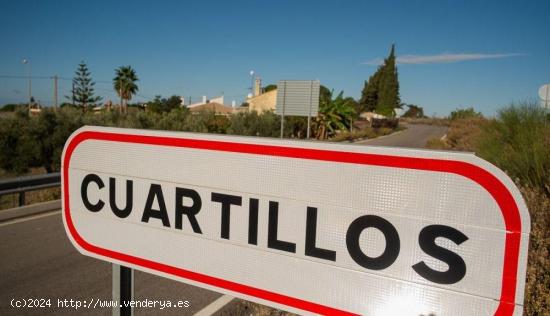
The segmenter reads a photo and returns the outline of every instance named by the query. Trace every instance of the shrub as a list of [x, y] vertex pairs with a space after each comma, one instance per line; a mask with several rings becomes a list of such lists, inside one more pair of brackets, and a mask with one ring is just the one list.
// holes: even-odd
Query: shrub
[[476, 111], [471, 107], [468, 108], [464, 109], [458, 109], [454, 111], [452, 111], [449, 117], [449, 119], [454, 120], [458, 119], [479, 118], [483, 117], [481, 113]]
[[280, 117], [272, 112], [267, 112], [259, 114], [255, 111], [243, 112], [235, 114], [230, 117], [230, 125], [228, 129], [228, 133], [238, 135], [253, 136], [276, 137], [280, 136]]
[[483, 126], [487, 124], [487, 120], [481, 117], [472, 117], [468, 118], [452, 120], [447, 135], [446, 140], [450, 147], [455, 150], [476, 152], [478, 148], [478, 144], [482, 131]]
[[[280, 137], [280, 117], [271, 111], [260, 114], [253, 112], [240, 113], [228, 116], [218, 115], [211, 111], [203, 111], [196, 113], [191, 113], [188, 109], [179, 107], [173, 109], [169, 112], [162, 112], [144, 111], [137, 108], [129, 108], [128, 114], [122, 114], [117, 111], [108, 111], [96, 113], [90, 111], [86, 112], [70, 106], [66, 106], [55, 110], [46, 108], [38, 115], [29, 115], [25, 108], [16, 111], [8, 116], [0, 116], [0, 168], [16, 175], [26, 173], [33, 167], [43, 168], [48, 172], [59, 170], [61, 156], [64, 144], [71, 133], [82, 126], [87, 125], [180, 131], [244, 135], [252, 136], [275, 137]], [[284, 136], [288, 138], [305, 138], [307, 130], [307, 117], [285, 117]], [[312, 130], [316, 130], [317, 122], [312, 118], [311, 125]]]
[[34, 141], [31, 136], [29, 131], [32, 130], [30, 117], [17, 115], [15, 117], [3, 118], [0, 125], [0, 167], [5, 170], [14, 172], [20, 174], [27, 172], [31, 166], [36, 165], [39, 154], [38, 149], [34, 144]]
[[173, 110], [168, 113], [164, 113], [160, 119], [157, 123], [156, 128], [162, 130], [181, 131], [185, 130], [185, 123], [189, 115], [191, 115], [186, 108], [178, 108]]
[[550, 122], [544, 109], [532, 104], [511, 105], [500, 111], [497, 119], [489, 121], [482, 129], [482, 133], [477, 146], [479, 156], [493, 163], [508, 173], [512, 178], [519, 179], [520, 183], [527, 186], [540, 188], [550, 195]]

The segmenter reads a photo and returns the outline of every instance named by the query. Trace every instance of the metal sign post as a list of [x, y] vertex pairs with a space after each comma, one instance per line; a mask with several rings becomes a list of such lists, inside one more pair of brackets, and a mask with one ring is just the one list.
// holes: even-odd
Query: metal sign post
[[309, 139], [310, 137], [310, 124], [311, 118], [312, 102], [313, 86], [313, 82], [312, 80], [310, 86], [309, 105], [309, 110], [307, 120], [307, 133], [306, 139]]
[[280, 137], [282, 140], [284, 133], [284, 121], [286, 102], [286, 81], [284, 81], [283, 84], [283, 90], [282, 107], [281, 120]]
[[130, 303], [134, 298], [134, 273], [133, 269], [116, 264], [112, 264], [112, 296], [113, 302], [118, 302], [118, 304], [112, 306], [112, 316], [134, 316], [134, 311]]

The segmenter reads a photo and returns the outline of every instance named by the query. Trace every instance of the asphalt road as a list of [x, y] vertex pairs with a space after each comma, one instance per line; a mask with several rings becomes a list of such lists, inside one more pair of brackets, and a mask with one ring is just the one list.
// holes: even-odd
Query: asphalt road
[[[110, 300], [112, 287], [111, 264], [81, 255], [71, 244], [65, 233], [60, 212], [54, 214], [21, 222], [0, 226], [0, 315], [111, 315], [111, 308], [78, 309], [67, 307], [58, 308], [58, 299], [89, 300], [93, 299]], [[180, 300], [189, 302], [189, 308], [156, 309], [152, 308], [136, 308], [135, 315], [192, 315], [219, 297], [220, 294], [145, 273], [135, 271], [135, 300], [170, 300], [174, 302]], [[51, 299], [52, 308], [12, 308], [9, 303], [14, 299], [30, 299]]]
[[[64, 231], [60, 211], [15, 223], [0, 223], [0, 315], [111, 315], [111, 308], [81, 308], [61, 307], [60, 302], [66, 300], [111, 300], [111, 264], [79, 254], [69, 241]], [[219, 298], [220, 294], [148, 274], [135, 271], [135, 300], [189, 301], [189, 308], [138, 308], [134, 311], [136, 315], [192, 315]], [[447, 132], [445, 127], [410, 124], [404, 131], [381, 138], [357, 142], [366, 145], [373, 145], [423, 148], [429, 138], [441, 137]], [[14, 308], [9, 304], [22, 299], [50, 299], [51, 307], [41, 308]], [[234, 314], [232, 307], [234, 303], [219, 311], [222, 314]]]
[[399, 147], [418, 148], [424, 148], [428, 140], [432, 138], [440, 138], [445, 135], [447, 131], [447, 127], [443, 126], [412, 124], [407, 124], [405, 130], [392, 134], [378, 138], [355, 142], [358, 144]]

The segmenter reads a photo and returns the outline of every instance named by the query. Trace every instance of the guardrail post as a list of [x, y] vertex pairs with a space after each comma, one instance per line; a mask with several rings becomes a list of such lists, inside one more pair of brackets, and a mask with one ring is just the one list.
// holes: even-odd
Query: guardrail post
[[119, 302], [117, 307], [113, 306], [112, 313], [113, 316], [133, 316], [134, 312], [133, 308], [129, 304], [134, 298], [134, 273], [133, 269], [124, 266], [113, 264], [112, 283], [112, 293], [113, 301]]
[[25, 192], [23, 191], [24, 192], [20, 192], [19, 195], [19, 206], [24, 206], [25, 204]]

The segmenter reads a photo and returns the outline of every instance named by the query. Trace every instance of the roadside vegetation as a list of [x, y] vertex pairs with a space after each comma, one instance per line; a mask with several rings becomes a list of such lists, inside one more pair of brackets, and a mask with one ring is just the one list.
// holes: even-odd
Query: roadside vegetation
[[[147, 110], [137, 107], [129, 107], [125, 109], [128, 113], [113, 110], [101, 112], [85, 111], [81, 108], [69, 106], [62, 107], [56, 111], [52, 109], [44, 109], [37, 115], [29, 115], [24, 106], [7, 116], [0, 117], [0, 178], [6, 178], [29, 174], [47, 173], [59, 171], [62, 151], [66, 140], [76, 129], [86, 125], [208, 133], [269, 137], [280, 137], [280, 117], [272, 112], [259, 114], [255, 112], [242, 112], [226, 116], [207, 111], [192, 113], [186, 107], [173, 106], [175, 98], [162, 99], [159, 97], [154, 100], [154, 110]], [[321, 119], [311, 119], [312, 138], [324, 140], [337, 141], [351, 140], [357, 138], [371, 138], [391, 133], [395, 129], [365, 127], [350, 133], [353, 112], [352, 105], [344, 100], [341, 94], [333, 99], [330, 92], [320, 109], [329, 109], [320, 115]], [[305, 138], [307, 131], [307, 119], [303, 117], [285, 117], [284, 138]], [[50, 189], [26, 193], [28, 204], [59, 198], [59, 190]], [[16, 195], [0, 196], [0, 209], [16, 207], [18, 199]]]
[[428, 148], [451, 150], [469, 151], [496, 165], [507, 173], [518, 185], [527, 204], [531, 218], [531, 232], [529, 248], [527, 279], [524, 311], [526, 315], [548, 315], [550, 308], [550, 125], [550, 114], [536, 104], [524, 103], [509, 106], [499, 111], [497, 118], [487, 119], [472, 109], [454, 111], [449, 118], [450, 124], [449, 131], [445, 140], [433, 139], [428, 142]]
[[[0, 167], [5, 175], [14, 176], [28, 173], [31, 168], [42, 168], [47, 172], [59, 171], [61, 154], [65, 142], [72, 132], [84, 125], [88, 125], [193, 132], [269, 137], [278, 137], [280, 133], [280, 117], [272, 112], [261, 113], [247, 112], [236, 113], [228, 116], [218, 115], [211, 111], [191, 112], [186, 108], [178, 107], [168, 112], [154, 112], [130, 107], [128, 115], [117, 111], [109, 111], [96, 113], [88, 111], [84, 112], [73, 107], [65, 107], [55, 111], [51, 109], [44, 109], [39, 115], [30, 115], [24, 110], [17, 111], [13, 116], [0, 118]], [[311, 123], [312, 137], [335, 141], [360, 137], [374, 137], [392, 132], [390, 128], [368, 128], [349, 133], [353, 112], [349, 107], [347, 111], [337, 112], [331, 107], [343, 107], [341, 94], [335, 99], [328, 102], [329, 111], [320, 114], [321, 119], [313, 119]], [[284, 138], [306, 138], [307, 119], [302, 117], [285, 117]]]

